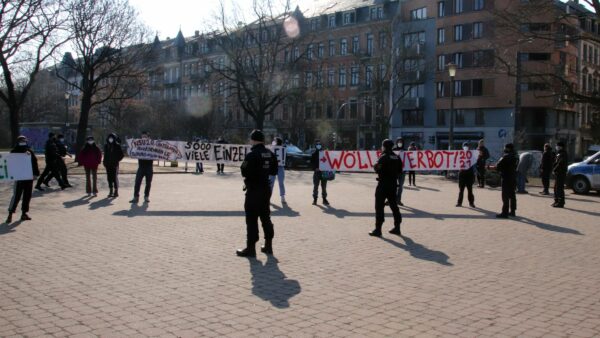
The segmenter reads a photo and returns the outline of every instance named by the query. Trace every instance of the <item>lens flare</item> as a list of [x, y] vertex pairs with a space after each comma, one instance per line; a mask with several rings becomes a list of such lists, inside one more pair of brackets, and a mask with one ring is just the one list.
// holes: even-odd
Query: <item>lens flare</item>
[[298, 22], [295, 18], [290, 16], [284, 20], [283, 25], [284, 29], [286, 33], [289, 38], [297, 38], [300, 34], [300, 27]]

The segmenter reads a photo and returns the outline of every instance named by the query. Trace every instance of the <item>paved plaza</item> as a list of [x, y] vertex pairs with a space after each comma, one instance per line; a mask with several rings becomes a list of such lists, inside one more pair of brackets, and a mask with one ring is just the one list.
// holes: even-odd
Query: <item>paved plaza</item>
[[[245, 245], [242, 181], [237, 172], [219, 176], [211, 172], [200, 176], [189, 174], [155, 174], [150, 203], [132, 207], [127, 201], [131, 198], [133, 175], [122, 175], [121, 198], [108, 201], [105, 177], [101, 176], [101, 192], [95, 199], [84, 197], [83, 176], [73, 176], [74, 189], [35, 193], [30, 214], [34, 221], [0, 225], [0, 336], [51, 336], [278, 337], [433, 337], [437, 336], [586, 337], [600, 336], [600, 195], [568, 195], [566, 209], [551, 209], [552, 198], [538, 195], [539, 188], [530, 188], [531, 195], [518, 195], [518, 218], [498, 221], [494, 216], [500, 209], [499, 189], [475, 189], [477, 209], [456, 208], [457, 184], [435, 176], [417, 176], [417, 188], [405, 188], [402, 229], [405, 238], [386, 234], [393, 223], [388, 209], [383, 239], [367, 236], [374, 224], [374, 174], [341, 174], [329, 187], [330, 207], [312, 206], [312, 172], [288, 172], [286, 180], [288, 207], [281, 207], [276, 186], [272, 206], [275, 228], [274, 257], [259, 253], [255, 260], [235, 257], [235, 249]], [[0, 185], [0, 204], [7, 207], [10, 196], [9, 185]]]

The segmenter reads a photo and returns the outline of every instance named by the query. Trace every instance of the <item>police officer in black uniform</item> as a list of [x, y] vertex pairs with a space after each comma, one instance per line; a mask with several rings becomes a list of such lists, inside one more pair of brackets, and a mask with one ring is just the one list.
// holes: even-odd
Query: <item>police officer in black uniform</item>
[[247, 154], [241, 168], [241, 172], [244, 179], [246, 194], [244, 207], [246, 215], [247, 237], [247, 244], [246, 248], [237, 250], [236, 255], [243, 257], [256, 257], [255, 244], [259, 239], [258, 220], [260, 218], [264, 232], [265, 244], [261, 249], [262, 253], [273, 254], [272, 241], [274, 234], [273, 225], [270, 218], [270, 201], [271, 193], [269, 177], [277, 174], [278, 168], [278, 163], [275, 154], [266, 148], [264, 144], [265, 137], [262, 131], [258, 130], [254, 130], [250, 135], [250, 141], [252, 145], [251, 152]]
[[[59, 134], [55, 143], [58, 151], [59, 156], [57, 159], [57, 164], [61, 178], [66, 188], [72, 187], [68, 180], [68, 170], [65, 161], [66, 156], [73, 157], [68, 152], [67, 144], [66, 146], [64, 136], [63, 134]], [[45, 186], [49, 186], [49, 183], [53, 177], [52, 175], [49, 175], [44, 182]]]
[[501, 213], [495, 216], [498, 218], [508, 218], [508, 216], [515, 216], [517, 204], [515, 189], [516, 191], [516, 182], [518, 159], [515, 152], [513, 143], [510, 143], [505, 145], [503, 157], [498, 162], [496, 167], [502, 178], [502, 200], [503, 204]]
[[553, 207], [558, 208], [564, 208], [565, 202], [565, 193], [564, 188], [567, 174], [568, 170], [568, 155], [566, 151], [564, 142], [558, 142], [556, 146], [557, 151], [553, 167], [553, 172], [555, 176], [554, 195], [555, 202], [552, 205]]
[[42, 191], [41, 185], [49, 175], [55, 177], [63, 191], [66, 187], [61, 177], [58, 163], [60, 156], [59, 151], [56, 145], [56, 138], [55, 134], [51, 132], [48, 136], [48, 139], [45, 145], [45, 160], [46, 166], [44, 170], [38, 179], [35, 189]]
[[[31, 180], [14, 181], [15, 186], [13, 195], [8, 210], [9, 213], [5, 223], [10, 224], [12, 221], [12, 214], [15, 213], [19, 202], [22, 198], [22, 204], [21, 208], [22, 210], [21, 221], [32, 220], [28, 215], [30, 202], [32, 196], [33, 186], [33, 179]], [[40, 174], [36, 157], [32, 149], [28, 145], [26, 136], [19, 136], [17, 139], [17, 146], [11, 150], [11, 153], [26, 153], [30, 155], [33, 175], [34, 177]]]
[[378, 176], [378, 183], [375, 195], [376, 222], [375, 229], [368, 234], [380, 238], [382, 234], [381, 229], [384, 222], [384, 208], [387, 201], [393, 213], [394, 219], [394, 228], [388, 232], [392, 234], [401, 235], [400, 226], [402, 218], [399, 208], [396, 202], [396, 192], [399, 176], [402, 172], [403, 168], [403, 163], [399, 156], [393, 153], [394, 141], [387, 139], [382, 142], [382, 154], [378, 160], [374, 168]]

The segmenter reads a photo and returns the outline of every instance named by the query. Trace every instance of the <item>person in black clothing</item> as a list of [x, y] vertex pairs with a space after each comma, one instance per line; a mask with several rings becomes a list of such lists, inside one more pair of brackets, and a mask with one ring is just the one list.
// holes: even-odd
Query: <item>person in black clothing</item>
[[[458, 200], [456, 206], [457, 207], [462, 207], [462, 204], [464, 196], [464, 191], [466, 187], [468, 194], [468, 199], [470, 207], [475, 208], [475, 203], [474, 205], [475, 198], [473, 192], [473, 186], [475, 179], [474, 166], [473, 166], [459, 170], [458, 176], [459, 192]], [[468, 142], [463, 142], [463, 150], [468, 152], [469, 148]]]
[[[22, 214], [20, 219], [23, 221], [32, 220], [28, 215], [33, 188], [33, 179], [31, 180], [14, 181], [14, 191], [8, 210], [9, 213], [6, 222], [8, 224], [12, 222], [12, 214], [16, 212], [20, 200], [22, 199], [22, 204], [21, 206]], [[40, 174], [36, 157], [32, 149], [28, 145], [26, 136], [19, 136], [17, 139], [17, 145], [11, 151], [11, 153], [24, 153], [29, 154], [31, 158], [32, 172], [34, 177]]]
[[118, 176], [119, 162], [123, 159], [124, 155], [120, 142], [118, 142], [118, 138], [115, 133], [111, 133], [107, 138], [106, 143], [104, 147], [104, 155], [103, 164], [106, 169], [107, 177], [109, 188], [109, 193], [108, 197], [116, 198], [119, 196], [118, 191]]
[[64, 190], [66, 187], [61, 177], [58, 163], [60, 156], [58, 148], [56, 145], [56, 139], [55, 134], [51, 132], [48, 136], [48, 139], [45, 145], [45, 161], [46, 165], [36, 184], [35, 189], [42, 191], [41, 185], [46, 179], [48, 175], [52, 176], [56, 178], [62, 190]]
[[323, 205], [329, 205], [327, 198], [327, 180], [323, 179], [321, 172], [319, 168], [319, 152], [323, 150], [321, 142], [317, 139], [315, 142], [315, 150], [311, 156], [311, 164], [313, 171], [313, 205], [317, 204], [319, 184], [321, 185], [322, 192]]
[[[397, 186], [396, 201], [398, 205], [403, 206], [402, 199], [403, 188], [406, 176], [404, 171], [403, 171], [399, 174], [398, 179]], [[396, 141], [396, 147], [393, 148], [393, 151], [397, 153], [400, 152], [405, 151], [404, 146], [404, 141], [402, 137], [398, 137]]]
[[[134, 196], [130, 203], [139, 203], [139, 194], [141, 186], [142, 181], [145, 177], [145, 183], [144, 200], [145, 204], [150, 202], [149, 197], [153, 175], [153, 160], [138, 159], [138, 169], [136, 173], [135, 183], [134, 188]], [[144, 139], [149, 139], [149, 132], [143, 132], [141, 136], [143, 140]]]
[[[60, 134], [57, 137], [56, 145], [59, 155], [57, 162], [58, 167], [61, 178], [66, 188], [69, 188], [73, 186], [68, 182], [68, 170], [64, 159], [68, 156], [71, 157], [71, 154], [68, 153], [68, 149], [65, 143], [64, 135]], [[54, 176], [48, 175], [44, 182], [44, 185], [49, 186], [49, 183]]]
[[258, 219], [260, 218], [264, 232], [265, 244], [261, 249], [262, 253], [272, 254], [272, 240], [274, 236], [273, 225], [270, 218], [270, 199], [271, 195], [270, 182], [270, 176], [277, 175], [278, 165], [276, 155], [265, 147], [264, 142], [265, 138], [263, 132], [259, 130], [254, 130], [250, 135], [250, 141], [252, 145], [251, 152], [247, 154], [244, 161], [241, 166], [241, 172], [244, 179], [246, 194], [244, 207], [246, 216], [247, 236], [247, 244], [246, 248], [237, 250], [236, 255], [243, 257], [256, 257], [255, 244], [259, 240]]
[[565, 204], [565, 193], [564, 188], [567, 174], [568, 170], [568, 156], [563, 142], [558, 142], [556, 148], [557, 152], [554, 163], [553, 168], [553, 172], [555, 176], [554, 195], [555, 202], [551, 206], [558, 208], [563, 208]]
[[497, 164], [497, 170], [499, 171], [502, 178], [502, 202], [503, 200], [502, 212], [495, 217], [500, 218], [508, 218], [508, 216], [515, 216], [517, 206], [516, 193], [515, 194], [516, 186], [516, 170], [518, 162], [518, 159], [515, 152], [513, 144], [505, 144], [504, 154]]
[[490, 157], [489, 150], [485, 147], [483, 138], [479, 142], [478, 148], [479, 152], [479, 156], [477, 160], [477, 173], [478, 187], [483, 188], [485, 187], [485, 181], [486, 167], [487, 161]]
[[[217, 174], [224, 174], [224, 163], [217, 163]], [[223, 137], [219, 137], [216, 143], [219, 144], [227, 144], [227, 141], [224, 140]]]
[[[416, 186], [416, 171], [412, 170], [408, 171], [409, 186]], [[415, 143], [416, 142], [411, 142], [408, 148], [408, 151], [417, 151], [418, 149]]]
[[539, 194], [545, 195], [549, 195], [550, 179], [553, 170], [553, 166], [555, 158], [555, 153], [553, 152], [550, 144], [546, 143], [544, 146], [544, 150], [541, 162], [539, 167], [543, 186], [543, 191]]
[[376, 220], [375, 229], [369, 233], [370, 236], [381, 237], [382, 234], [381, 229], [384, 222], [384, 208], [387, 201], [393, 213], [394, 219], [394, 228], [389, 231], [389, 233], [401, 235], [400, 226], [402, 221], [402, 217], [396, 202], [396, 192], [398, 177], [402, 172], [403, 168], [402, 161], [398, 155], [393, 152], [394, 141], [387, 139], [382, 142], [382, 154], [375, 165], [374, 168], [378, 176], [377, 180], [378, 182], [375, 194], [375, 200]]

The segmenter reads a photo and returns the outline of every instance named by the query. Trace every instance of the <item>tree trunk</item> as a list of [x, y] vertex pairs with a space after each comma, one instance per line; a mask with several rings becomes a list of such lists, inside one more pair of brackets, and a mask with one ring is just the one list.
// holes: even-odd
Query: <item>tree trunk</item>
[[263, 130], [264, 124], [264, 114], [259, 114], [256, 114], [254, 118], [255, 124], [255, 128], [259, 130]]
[[19, 122], [20, 108], [15, 105], [11, 105], [9, 108], [10, 121], [11, 141], [11, 145], [14, 146], [16, 145], [17, 138], [20, 134]]
[[85, 145], [88, 125], [89, 115], [91, 108], [91, 93], [86, 93], [84, 92], [82, 96], [80, 115], [77, 131], [75, 150], [76, 157], [75, 161], [78, 161], [78, 157], [80, 149]]

